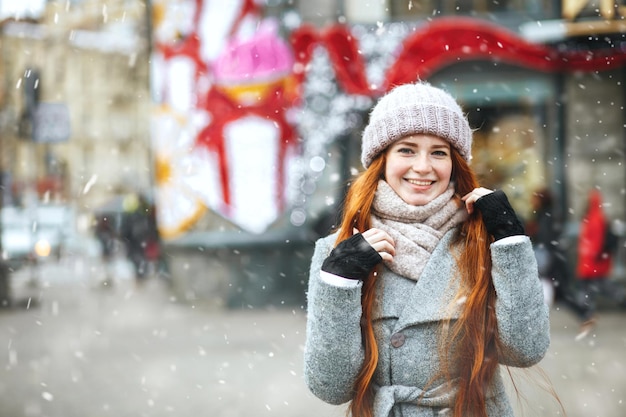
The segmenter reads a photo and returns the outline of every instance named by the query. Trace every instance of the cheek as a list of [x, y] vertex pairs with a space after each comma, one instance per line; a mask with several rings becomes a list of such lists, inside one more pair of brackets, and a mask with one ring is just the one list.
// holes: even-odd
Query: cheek
[[385, 177], [385, 179], [392, 179], [397, 176], [399, 175], [400, 169], [397, 163], [394, 163], [392, 160], [391, 163], [387, 163], [384, 173]]
[[451, 161], [450, 163], [442, 164], [437, 171], [438, 171], [439, 177], [442, 179], [446, 179], [450, 181], [452, 174], [452, 166]]

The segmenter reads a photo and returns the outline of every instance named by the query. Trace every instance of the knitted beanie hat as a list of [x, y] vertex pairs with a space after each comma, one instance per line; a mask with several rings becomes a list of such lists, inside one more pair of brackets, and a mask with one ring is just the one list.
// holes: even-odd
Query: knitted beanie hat
[[404, 136], [421, 133], [432, 134], [448, 141], [461, 155], [465, 160], [469, 161], [471, 156], [472, 132], [467, 119], [455, 99], [446, 92], [425, 82], [419, 82], [397, 86], [380, 99], [371, 112], [369, 122], [363, 133], [361, 161], [366, 169], [378, 154], [382, 152], [391, 144]]

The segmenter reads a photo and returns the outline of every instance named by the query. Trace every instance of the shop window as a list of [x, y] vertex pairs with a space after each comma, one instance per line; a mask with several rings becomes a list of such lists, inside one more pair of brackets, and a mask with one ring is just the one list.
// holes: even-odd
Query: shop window
[[503, 189], [507, 194], [517, 212], [522, 218], [527, 219], [531, 216], [532, 210], [530, 197], [532, 193], [546, 186], [545, 156], [547, 152], [543, 129], [536, 117], [530, 109], [525, 110], [517, 106], [502, 106], [481, 109], [478, 113], [470, 114], [471, 124], [475, 126], [481, 126], [479, 130], [474, 133], [473, 158], [472, 164], [479, 177], [480, 185], [493, 189]]
[[534, 0], [530, 1], [516, 0], [457, 0], [453, 1], [435, 0], [390, 0], [389, 3], [391, 17], [398, 20], [408, 20], [430, 16], [457, 15], [474, 15], [500, 13], [527, 13], [539, 15], [550, 16], [554, 13], [554, 1], [550, 0]]
[[437, 14], [438, 8], [440, 1], [434, 0], [426, 0], [422, 1], [416, 0], [390, 0], [390, 13], [392, 17], [402, 20], [411, 20], [411, 18], [417, 18]]

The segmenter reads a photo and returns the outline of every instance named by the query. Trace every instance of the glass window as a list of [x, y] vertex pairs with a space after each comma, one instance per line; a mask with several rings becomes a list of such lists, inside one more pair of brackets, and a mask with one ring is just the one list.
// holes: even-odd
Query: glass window
[[397, 20], [409, 20], [428, 16], [457, 15], [473, 15], [507, 13], [522, 13], [535, 16], [554, 17], [557, 8], [554, 0], [531, 0], [527, 1], [519, 0], [456, 0], [452, 1], [438, 0], [389, 0], [389, 7], [390, 17]]
[[400, 19], [401, 20], [409, 20], [412, 18], [417, 18], [437, 14], [438, 6], [439, 1], [435, 0], [390, 0], [390, 13], [391, 17]]

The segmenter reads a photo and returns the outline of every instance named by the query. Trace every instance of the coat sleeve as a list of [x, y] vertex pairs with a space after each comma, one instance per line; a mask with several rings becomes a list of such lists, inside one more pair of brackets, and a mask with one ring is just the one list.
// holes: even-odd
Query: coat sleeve
[[497, 242], [491, 245], [493, 283], [497, 294], [496, 307], [499, 335], [501, 343], [500, 362], [505, 365], [517, 367], [529, 367], [539, 362], [545, 355], [550, 343], [549, 309], [544, 301], [542, 285], [538, 277], [537, 266], [530, 239], [525, 236], [511, 243]]
[[360, 321], [361, 317], [361, 286], [350, 288], [334, 286], [320, 279], [320, 270], [323, 261], [331, 251], [333, 240], [327, 238], [318, 240], [311, 264], [307, 297], [307, 315], [306, 338], [304, 352], [304, 379], [312, 393], [325, 402], [332, 404], [342, 404], [352, 399], [353, 385], [360, 370], [364, 355], [361, 339]]

